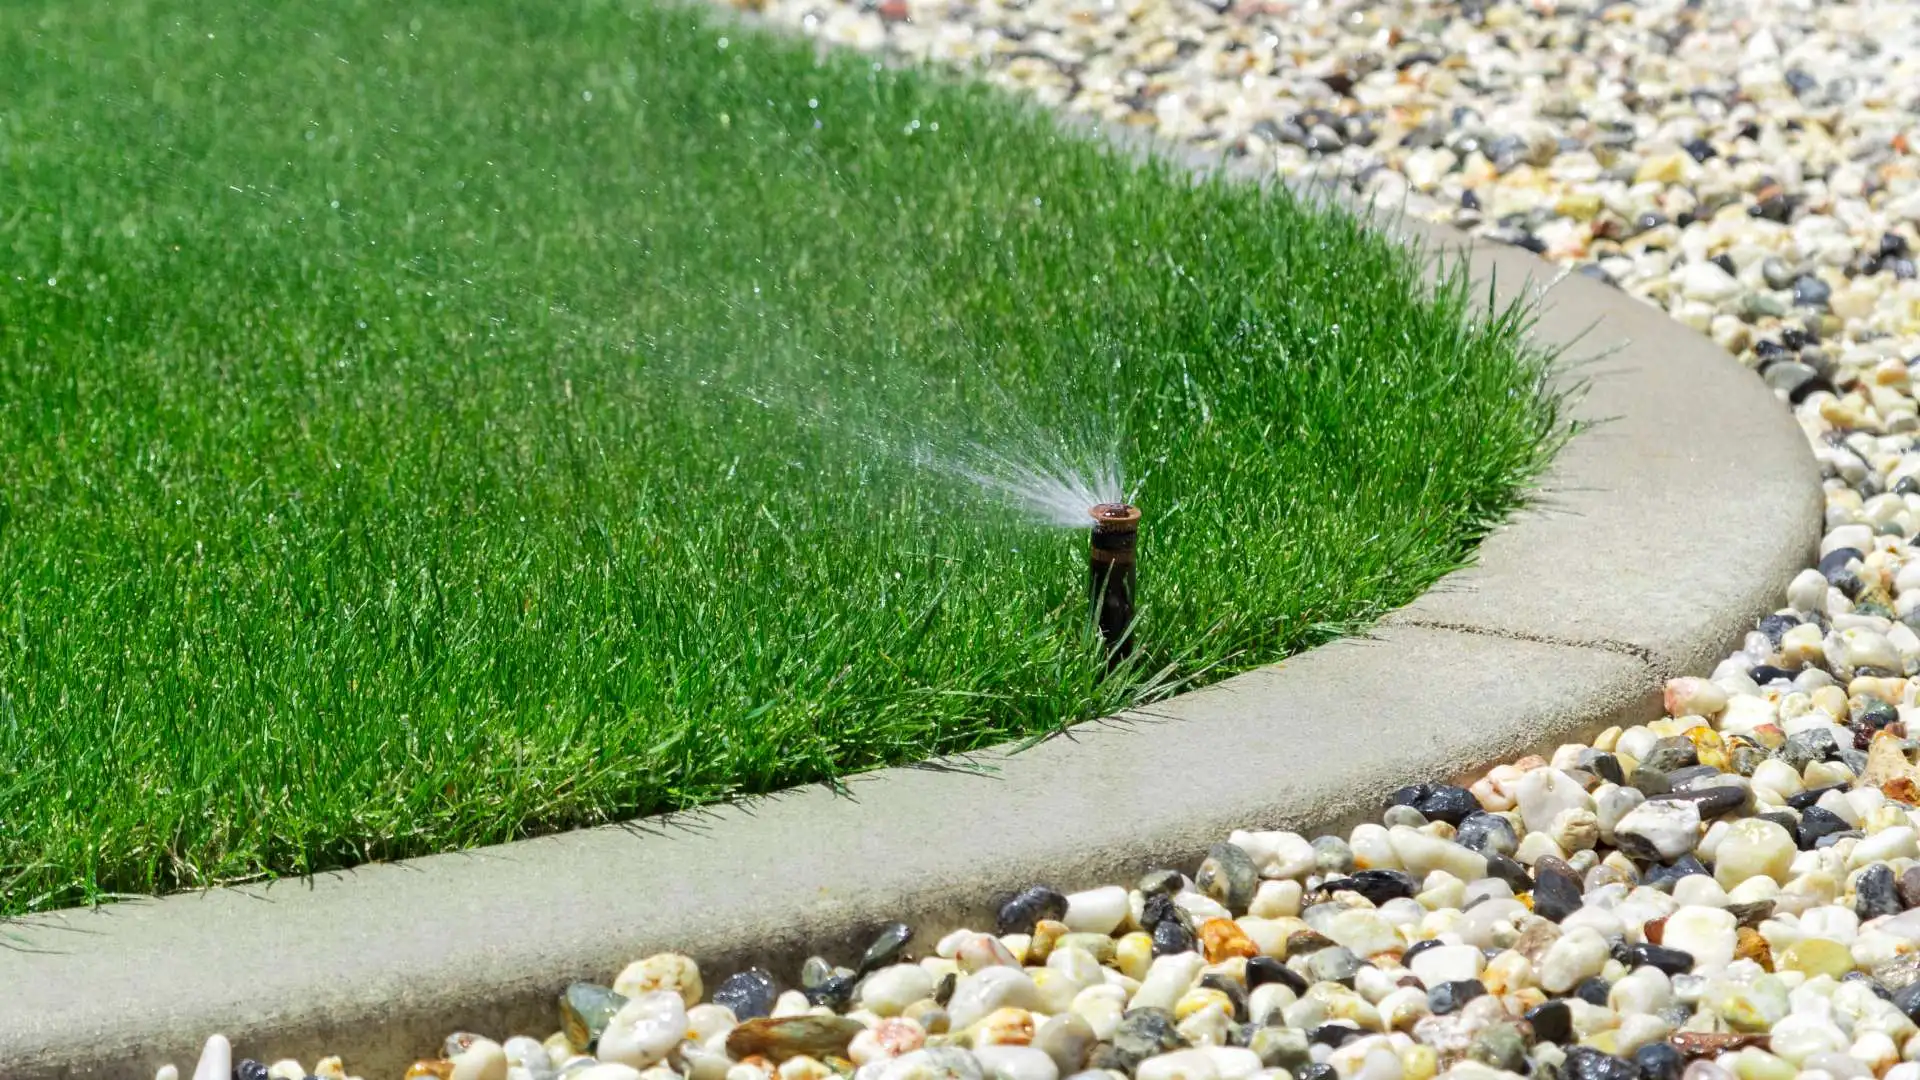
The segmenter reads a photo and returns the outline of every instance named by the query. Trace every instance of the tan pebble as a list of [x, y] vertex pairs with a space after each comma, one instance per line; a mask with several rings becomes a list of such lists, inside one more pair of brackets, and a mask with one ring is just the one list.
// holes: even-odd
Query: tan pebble
[[1040, 920], [1036, 924], [1027, 948], [1027, 962], [1035, 964], [1044, 963], [1059, 938], [1071, 931], [1064, 923], [1053, 920]]
[[857, 1065], [864, 1065], [873, 1061], [890, 1059], [920, 1048], [926, 1042], [926, 1031], [917, 1021], [904, 1018], [885, 1019], [855, 1037], [849, 1047], [850, 1060]]
[[1214, 918], [1206, 921], [1200, 927], [1200, 939], [1208, 962], [1217, 964], [1234, 957], [1249, 958], [1259, 955], [1259, 950], [1243, 930], [1231, 919]]
[[1233, 1002], [1224, 992], [1208, 987], [1197, 987], [1186, 992], [1175, 1002], [1174, 1013], [1176, 1020], [1183, 1020], [1211, 1006], [1218, 1006], [1231, 1015], [1233, 1011]]
[[429, 1060], [418, 1060], [411, 1064], [403, 1075], [403, 1080], [426, 1080], [431, 1077], [435, 1080], [450, 1080], [453, 1070], [453, 1062], [443, 1059], [433, 1059]]
[[1837, 719], [1848, 715], [1847, 693], [1837, 686], [1829, 685], [1817, 688], [1811, 695], [1813, 707], [1827, 713]]
[[1647, 157], [1641, 162], [1634, 173], [1634, 184], [1648, 183], [1675, 184], [1682, 180], [1687, 170], [1687, 155], [1677, 152]]
[[704, 986], [698, 966], [690, 957], [673, 953], [661, 953], [630, 963], [616, 978], [612, 987], [615, 992], [631, 999], [653, 991], [669, 990], [678, 994], [687, 1008], [699, 1004], [704, 994]]
[[780, 1080], [825, 1080], [834, 1075], [833, 1070], [820, 1060], [810, 1056], [799, 1055], [788, 1059], [777, 1067], [776, 1074]]
[[1514, 993], [1534, 985], [1533, 966], [1521, 952], [1511, 949], [1501, 953], [1490, 962], [1480, 976], [1482, 983], [1492, 995], [1497, 996]]
[[1775, 970], [1769, 943], [1756, 929], [1744, 926], [1737, 928], [1735, 958], [1740, 959], [1752, 960], [1767, 971]]
[[1788, 947], [1778, 958], [1777, 965], [1780, 970], [1805, 972], [1809, 977], [1823, 975], [1837, 980], [1853, 968], [1854, 964], [1849, 948], [1835, 941], [1822, 938], [1806, 938]]
[[1694, 744], [1700, 765], [1708, 765], [1723, 771], [1729, 770], [1731, 765], [1730, 754], [1725, 742], [1718, 733], [1709, 728], [1702, 727], [1689, 730], [1685, 735]]
[[268, 1066], [267, 1074], [270, 1080], [303, 1080], [308, 1074], [301, 1064], [296, 1060], [292, 1059], [283, 1059]]
[[314, 1065], [313, 1074], [321, 1080], [346, 1080], [347, 1075], [341, 1058], [337, 1056], [329, 1056], [321, 1059]]
[[[1107, 935], [1080, 932], [1063, 935], [1055, 942], [1052, 952], [1070, 948], [1084, 950], [1099, 963], [1106, 964], [1114, 959], [1116, 948], [1115, 939]], [[1036, 964], [1041, 961], [1029, 961]]]
[[1143, 932], [1131, 932], [1118, 939], [1115, 947], [1114, 966], [1123, 974], [1132, 979], [1141, 980], [1145, 978], [1153, 959], [1153, 945], [1151, 936]]
[[1033, 1016], [1028, 1010], [1009, 1007], [1004, 1007], [995, 1010], [976, 1022], [969, 1032], [973, 1046], [1008, 1045], [1024, 1046], [1031, 1043], [1035, 1026]]

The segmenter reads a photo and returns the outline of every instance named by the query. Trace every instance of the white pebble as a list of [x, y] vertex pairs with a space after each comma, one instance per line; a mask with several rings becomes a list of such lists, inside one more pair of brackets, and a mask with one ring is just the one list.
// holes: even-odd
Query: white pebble
[[1135, 1080], [1220, 1080], [1219, 1072], [1212, 1058], [1200, 1049], [1187, 1049], [1151, 1056], [1140, 1062], [1135, 1071]]
[[231, 1080], [232, 1066], [232, 1051], [228, 1040], [223, 1034], [213, 1034], [206, 1040], [191, 1080]]
[[1247, 852], [1263, 879], [1300, 879], [1311, 873], [1316, 864], [1316, 854], [1310, 842], [1298, 833], [1281, 831], [1236, 831], [1230, 833], [1227, 841]]
[[1733, 914], [1721, 908], [1689, 905], [1682, 907], [1669, 917], [1663, 929], [1662, 945], [1688, 953], [1695, 958], [1695, 971], [1706, 973], [1719, 971], [1732, 960], [1737, 942], [1737, 922]]
[[1549, 946], [1539, 965], [1538, 975], [1541, 987], [1550, 993], [1561, 994], [1568, 992], [1585, 979], [1600, 973], [1610, 956], [1608, 943], [1600, 933], [1585, 927], [1580, 927], [1563, 934]]
[[1476, 979], [1485, 968], [1485, 956], [1481, 950], [1469, 945], [1443, 946], [1423, 950], [1409, 964], [1410, 970], [1429, 988], [1444, 982]]
[[1764, 876], [1783, 883], [1788, 878], [1797, 847], [1792, 834], [1775, 822], [1760, 818], [1746, 818], [1734, 821], [1713, 851], [1715, 879], [1724, 887], [1732, 887], [1753, 877]]
[[[1194, 951], [1160, 956], [1154, 959], [1145, 977], [1129, 1002], [1129, 1009], [1148, 1007], [1171, 1009], [1180, 996], [1193, 986], [1205, 964], [1203, 958]], [[963, 1026], [956, 1013], [954, 1019], [955, 1026]]]
[[972, 1052], [984, 1075], [991, 1080], [1058, 1080], [1059, 1068], [1044, 1051], [1030, 1046], [994, 1045], [975, 1048]]
[[[968, 1027], [995, 1010], [1004, 1007], [1037, 1009], [1039, 994], [1032, 977], [1019, 968], [990, 967], [959, 978], [947, 1008], [952, 1027], [956, 1030]], [[1184, 954], [1199, 959], [1196, 954]]]
[[1522, 819], [1529, 831], [1547, 831], [1562, 812], [1572, 809], [1593, 810], [1593, 800], [1576, 780], [1559, 770], [1548, 767], [1531, 770], [1521, 777], [1514, 789]]
[[903, 963], [881, 968], [867, 975], [856, 988], [854, 999], [856, 1005], [882, 1017], [898, 1016], [908, 1005], [932, 996], [937, 982], [933, 974], [917, 964]]
[[1112, 933], [1126, 918], [1129, 910], [1128, 892], [1124, 887], [1115, 885], [1102, 887], [1067, 895], [1067, 909], [1062, 921], [1073, 931], [1106, 934]]
[[658, 990], [645, 993], [629, 1001], [609, 1021], [597, 1044], [596, 1056], [601, 1060], [643, 1069], [661, 1061], [681, 1042], [688, 1025], [686, 1007], [679, 993], [672, 990]]

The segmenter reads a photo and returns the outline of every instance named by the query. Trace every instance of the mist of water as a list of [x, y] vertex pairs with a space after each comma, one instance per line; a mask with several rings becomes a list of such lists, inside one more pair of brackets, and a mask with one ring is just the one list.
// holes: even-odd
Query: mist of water
[[[1118, 418], [1084, 415], [1046, 427], [988, 381], [993, 406], [959, 422], [931, 407], [926, 415], [908, 416], [866, 400], [835, 406], [799, 405], [764, 387], [743, 395], [765, 409], [795, 413], [813, 426], [835, 430], [864, 448], [919, 475], [955, 486], [972, 500], [1038, 525], [1085, 528], [1091, 522], [1089, 511], [1095, 504], [1131, 501], [1121, 460], [1126, 428]], [[936, 402], [940, 391], [927, 385], [913, 395], [921, 401]]]
[[1078, 459], [1070, 455], [1029, 458], [975, 442], [944, 454], [932, 447], [920, 447], [915, 464], [923, 469], [964, 480], [988, 496], [1037, 523], [1068, 527], [1085, 527], [1089, 522], [1089, 509], [1096, 504], [1127, 501], [1117, 452], [1094, 460]]

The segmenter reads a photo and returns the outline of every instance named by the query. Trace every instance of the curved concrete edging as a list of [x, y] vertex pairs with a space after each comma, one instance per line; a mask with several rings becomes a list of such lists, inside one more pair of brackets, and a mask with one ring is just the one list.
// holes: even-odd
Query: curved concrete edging
[[[820, 785], [708, 810], [294, 881], [56, 913], [0, 928], [0, 1075], [12, 1080], [149, 1075], [160, 1062], [192, 1062], [206, 1033], [226, 1031], [241, 1054], [265, 1058], [341, 1053], [368, 1080], [395, 1075], [452, 1030], [544, 1034], [555, 1027], [554, 994], [575, 977], [609, 978], [626, 959], [669, 948], [694, 954], [712, 977], [757, 962], [789, 975], [804, 954], [855, 955], [879, 921], [905, 918], [924, 934], [990, 922], [993, 898], [1037, 880], [1072, 890], [1159, 865], [1189, 865], [1234, 827], [1341, 828], [1374, 809], [1385, 791], [1416, 778], [1458, 777], [1497, 761], [1658, 714], [1662, 677], [1710, 668], [1811, 560], [1823, 518], [1819, 477], [1798, 428], [1765, 387], [1711, 343], [1623, 293], [1557, 271], [1520, 249], [1491, 247], [1415, 221], [1391, 226], [1434, 249], [1461, 252], [1502, 303], [1548, 286], [1534, 337], [1548, 347], [1617, 348], [1591, 378], [1577, 415], [1610, 420], [1565, 447], [1546, 478], [1551, 505], [1525, 512], [1484, 541], [1478, 562], [1386, 620], [1371, 638], [1343, 641], [1122, 716], [1089, 723], [1017, 755], [998, 751], [855, 777], [842, 795]], [[1206, 168], [1212, 161], [1136, 138], [1122, 140]]]

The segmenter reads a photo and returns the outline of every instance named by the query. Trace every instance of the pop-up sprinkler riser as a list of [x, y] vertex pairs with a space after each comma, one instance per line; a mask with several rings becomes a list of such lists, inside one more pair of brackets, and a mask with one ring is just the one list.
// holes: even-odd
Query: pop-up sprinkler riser
[[1124, 502], [1099, 503], [1089, 509], [1093, 521], [1089, 553], [1089, 586], [1092, 618], [1106, 645], [1109, 664], [1115, 664], [1131, 653], [1133, 646], [1130, 630], [1133, 620], [1137, 537], [1141, 514], [1137, 508]]

